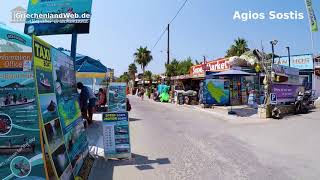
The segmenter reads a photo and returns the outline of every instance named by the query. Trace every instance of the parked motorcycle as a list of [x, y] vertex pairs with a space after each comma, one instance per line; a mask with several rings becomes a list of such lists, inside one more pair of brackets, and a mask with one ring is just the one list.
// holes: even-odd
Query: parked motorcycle
[[299, 92], [295, 102], [295, 112], [296, 114], [303, 113], [308, 113], [309, 111], [312, 107], [314, 103], [314, 101], [312, 95], [312, 91], [310, 90], [308, 90], [303, 93], [304, 92]]

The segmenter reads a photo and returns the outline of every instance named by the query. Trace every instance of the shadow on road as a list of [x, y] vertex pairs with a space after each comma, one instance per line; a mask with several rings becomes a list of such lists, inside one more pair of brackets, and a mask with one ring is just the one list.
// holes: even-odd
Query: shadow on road
[[171, 163], [169, 159], [167, 158], [158, 158], [153, 160], [148, 158], [147, 156], [135, 154], [132, 154], [132, 159], [128, 160], [127, 159], [117, 160], [111, 159], [113, 160], [107, 160], [102, 157], [100, 157], [96, 160], [95, 165], [94, 165], [90, 174], [89, 180], [111, 180], [113, 179], [113, 175], [114, 169], [116, 166], [134, 166], [139, 170], [143, 171], [144, 170], [149, 170], [154, 169], [154, 165], [164, 165], [169, 164]]
[[135, 121], [139, 121], [143, 119], [133, 118], [129, 118], [130, 123], [131, 122]]

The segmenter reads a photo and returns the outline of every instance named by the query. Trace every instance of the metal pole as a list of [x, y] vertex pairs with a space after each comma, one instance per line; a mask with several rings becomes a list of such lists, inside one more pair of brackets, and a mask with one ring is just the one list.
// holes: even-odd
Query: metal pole
[[290, 47], [286, 47], [288, 52], [288, 57], [289, 63], [289, 67], [291, 67], [291, 62], [290, 51]]
[[170, 24], [168, 24], [167, 31], [168, 35], [167, 44], [167, 64], [170, 64]]
[[73, 59], [74, 65], [74, 70], [76, 71], [75, 67], [76, 55], [77, 41], [77, 33], [73, 32], [75, 33], [72, 33], [71, 48], [71, 54], [70, 54]]

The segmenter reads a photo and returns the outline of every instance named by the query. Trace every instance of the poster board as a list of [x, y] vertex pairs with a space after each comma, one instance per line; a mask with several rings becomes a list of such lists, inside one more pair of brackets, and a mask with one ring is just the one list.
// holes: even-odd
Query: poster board
[[51, 55], [54, 66], [53, 67], [53, 76], [59, 116], [61, 120], [62, 129], [66, 146], [67, 152], [73, 168], [73, 172], [75, 176], [78, 175], [79, 171], [83, 164], [83, 161], [86, 156], [88, 152], [88, 145], [87, 136], [86, 136], [80, 108], [78, 100], [78, 94], [76, 88], [76, 78], [73, 59], [65, 54], [54, 48], [51, 48]]
[[131, 158], [131, 151], [129, 125], [129, 121], [128, 112], [108, 112], [103, 114], [103, 131], [104, 147], [105, 157], [108, 158]]
[[127, 87], [126, 83], [110, 83], [108, 87], [108, 112], [125, 112], [127, 111], [126, 102], [126, 87]]
[[39, 126], [38, 115], [34, 82], [34, 76], [33, 72], [25, 72], [21, 71], [13, 72], [8, 72], [0, 71], [0, 130], [0, 179], [4, 179], [6, 180], [26, 177], [36, 179], [44, 179], [46, 178], [43, 158], [41, 140], [41, 134]]
[[49, 177], [49, 178], [72, 179], [78, 175], [79, 171], [83, 164], [84, 158], [88, 153], [88, 145], [87, 138], [85, 133], [78, 101], [78, 97], [76, 89], [76, 84], [73, 60], [69, 57], [35, 36], [33, 36], [33, 44], [34, 72], [35, 76], [38, 102], [38, 108], [41, 110], [40, 115], [40, 120], [43, 130], [44, 139], [48, 156], [49, 162], [54, 172], [54, 177]]

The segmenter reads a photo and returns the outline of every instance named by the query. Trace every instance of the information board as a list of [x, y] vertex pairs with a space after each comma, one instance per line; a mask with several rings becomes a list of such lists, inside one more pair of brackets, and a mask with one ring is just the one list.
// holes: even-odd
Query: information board
[[0, 179], [4, 179], [6, 180], [20, 178], [45, 179], [45, 174], [40, 131], [38, 117], [38, 112], [36, 100], [34, 77], [33, 72], [26, 72], [0, 72], [0, 153]]
[[131, 156], [130, 134], [129, 129], [129, 122], [128, 113], [126, 112], [109, 112], [103, 114], [103, 133], [105, 157], [108, 158], [130, 158]]

